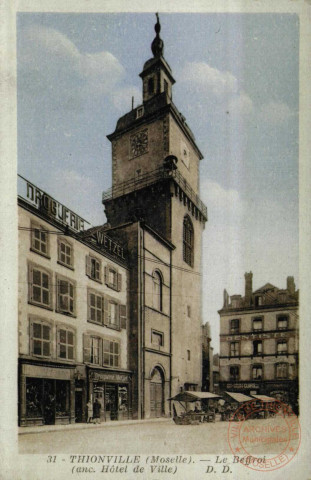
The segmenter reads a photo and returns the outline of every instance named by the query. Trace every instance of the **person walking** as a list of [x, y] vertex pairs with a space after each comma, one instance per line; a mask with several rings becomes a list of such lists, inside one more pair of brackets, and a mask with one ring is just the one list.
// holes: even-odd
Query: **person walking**
[[100, 418], [101, 404], [98, 399], [97, 397], [93, 405], [93, 415], [94, 423], [100, 423]]
[[87, 404], [87, 423], [92, 423], [93, 421], [93, 405], [91, 401], [91, 399], [90, 399]]

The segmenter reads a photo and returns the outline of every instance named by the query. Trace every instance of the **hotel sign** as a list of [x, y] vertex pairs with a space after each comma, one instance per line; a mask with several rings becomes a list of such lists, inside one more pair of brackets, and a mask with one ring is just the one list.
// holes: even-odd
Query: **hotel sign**
[[107, 250], [112, 254], [116, 255], [121, 258], [125, 260], [124, 253], [124, 249], [118, 243], [114, 241], [103, 232], [103, 231], [98, 230], [91, 236], [95, 239], [98, 246]]
[[89, 224], [88, 222], [68, 208], [53, 198], [45, 192], [34, 185], [21, 176], [18, 177], [26, 182], [26, 197], [29, 202], [45, 214], [50, 217], [58, 221], [72, 229], [78, 232], [83, 231], [86, 223]]
[[288, 338], [292, 336], [295, 337], [297, 333], [293, 332], [269, 332], [267, 333], [251, 333], [243, 334], [227, 335], [221, 336], [220, 341], [224, 342], [227, 341], [250, 340], [256, 340], [273, 339], [277, 339]]

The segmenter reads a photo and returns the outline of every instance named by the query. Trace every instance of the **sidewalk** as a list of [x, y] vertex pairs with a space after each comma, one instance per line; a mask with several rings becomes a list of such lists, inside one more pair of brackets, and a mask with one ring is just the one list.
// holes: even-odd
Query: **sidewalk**
[[90, 429], [97, 429], [111, 427], [115, 427], [119, 426], [140, 424], [157, 423], [168, 423], [172, 422], [172, 418], [160, 418], [140, 420], [130, 420], [116, 421], [104, 422], [100, 424], [95, 424], [79, 423], [64, 425], [48, 425], [25, 427], [18, 427], [18, 435], [33, 434], [61, 431], [66, 431]]

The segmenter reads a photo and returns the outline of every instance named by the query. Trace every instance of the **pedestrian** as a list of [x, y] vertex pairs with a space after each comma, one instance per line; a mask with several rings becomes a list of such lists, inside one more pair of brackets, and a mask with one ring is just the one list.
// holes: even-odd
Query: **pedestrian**
[[97, 397], [93, 405], [93, 415], [94, 423], [100, 423], [100, 416], [101, 404], [98, 399]]
[[90, 399], [87, 404], [87, 423], [93, 423], [93, 403], [92, 405], [91, 399]]

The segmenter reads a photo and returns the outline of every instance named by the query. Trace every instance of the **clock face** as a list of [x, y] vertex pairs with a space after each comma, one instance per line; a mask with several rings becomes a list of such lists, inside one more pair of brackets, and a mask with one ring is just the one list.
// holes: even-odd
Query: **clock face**
[[142, 155], [148, 151], [148, 129], [145, 129], [133, 135], [131, 135], [130, 140], [130, 146], [131, 158], [133, 158]]

